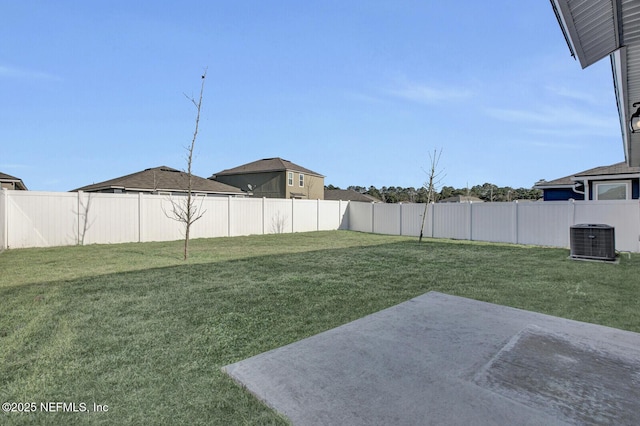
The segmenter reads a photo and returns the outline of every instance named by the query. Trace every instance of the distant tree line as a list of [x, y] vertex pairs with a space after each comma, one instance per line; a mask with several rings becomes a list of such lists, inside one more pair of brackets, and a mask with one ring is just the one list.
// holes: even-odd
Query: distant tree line
[[[437, 194], [436, 201], [456, 196], [471, 196], [479, 198], [486, 202], [509, 202], [517, 200], [536, 200], [542, 198], [542, 191], [535, 189], [504, 187], [500, 187], [489, 182], [469, 188], [456, 188], [449, 186], [443, 186]], [[370, 195], [377, 198], [386, 203], [426, 203], [428, 195], [427, 189], [423, 187], [417, 189], [413, 187], [406, 188], [393, 186], [389, 187], [384, 186], [379, 189], [373, 186], [366, 187], [360, 186], [349, 186], [347, 189]], [[325, 189], [342, 189], [329, 184]]]

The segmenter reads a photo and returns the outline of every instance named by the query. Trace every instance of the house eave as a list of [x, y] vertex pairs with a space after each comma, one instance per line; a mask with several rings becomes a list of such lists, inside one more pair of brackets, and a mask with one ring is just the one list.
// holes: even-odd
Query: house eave
[[[185, 193], [188, 191], [183, 188], [157, 188], [153, 189], [133, 187], [117, 186], [103, 186], [87, 189], [82, 189], [82, 188], [71, 191], [72, 192], [99, 192], [107, 190], [119, 190], [124, 192], [137, 193], [156, 193], [160, 192], [179, 193]], [[243, 191], [238, 192], [224, 191], [209, 191], [192, 189], [192, 194], [213, 195], [245, 195]]]
[[640, 166], [640, 133], [631, 133], [628, 129], [629, 118], [635, 110], [633, 104], [640, 101], [640, 4], [635, 0], [592, 0], [588, 1], [550, 0], [553, 8], [572, 55], [578, 59], [583, 69], [610, 55], [616, 101], [618, 111], [625, 162], [630, 166]]
[[23, 180], [19, 180], [3, 179], [2, 182], [7, 183], [11, 183], [16, 190], [28, 190], [26, 186], [22, 181]]
[[575, 184], [559, 184], [557, 185], [547, 185], [543, 186], [535, 185], [532, 187], [535, 189], [543, 190], [552, 189], [571, 189], [575, 188]]
[[301, 173], [308, 176], [312, 176], [321, 178], [325, 178], [325, 176], [320, 174], [315, 173], [311, 173], [300, 170], [294, 169], [283, 169], [280, 168], [276, 169], [265, 170], [255, 171], [251, 171], [245, 172], [241, 171], [235, 172], [220, 172], [212, 175], [207, 179], [214, 180], [219, 176], [225, 176], [248, 175], [254, 174], [273, 173], [283, 173], [290, 172]]
[[621, 174], [599, 175], [577, 175], [570, 178], [574, 181], [578, 182], [582, 182], [586, 180], [591, 181], [616, 180], [622, 180], [635, 179], [640, 178], [640, 173], [635, 173], [633, 174]]

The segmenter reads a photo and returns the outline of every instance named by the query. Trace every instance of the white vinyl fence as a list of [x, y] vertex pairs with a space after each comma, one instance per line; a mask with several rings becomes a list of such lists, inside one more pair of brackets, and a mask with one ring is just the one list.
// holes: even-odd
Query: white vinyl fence
[[[71, 193], [1, 190], [0, 195], [0, 250], [8, 248], [43, 247], [83, 244], [136, 242], [177, 240], [184, 237], [184, 224], [167, 217], [173, 207], [169, 196], [141, 194], [106, 194], [77, 192]], [[191, 226], [191, 238], [197, 238], [344, 229], [348, 229], [347, 202], [322, 200], [265, 199], [225, 197], [199, 197], [196, 203], [205, 214]], [[173, 197], [173, 201], [180, 202], [185, 197]]]
[[[88, 244], [180, 240], [183, 236], [184, 225], [168, 217], [165, 212], [171, 212], [171, 199], [163, 195], [72, 193], [1, 190], [0, 195], [0, 249]], [[515, 202], [511, 203], [446, 203], [429, 205], [423, 231], [425, 237], [445, 238], [562, 247], [569, 247], [570, 226], [580, 224], [606, 224], [615, 227], [616, 250], [621, 251], [640, 252], [640, 205], [638, 200], [622, 201]], [[203, 197], [198, 200], [205, 215], [192, 226], [191, 237], [198, 238], [345, 229], [380, 234], [419, 236], [426, 204], [381, 204], [320, 200], [263, 199], [226, 197]]]
[[[586, 201], [487, 203], [446, 203], [429, 205], [423, 232], [424, 237], [444, 238], [561, 247], [570, 247], [570, 226], [580, 224], [606, 224], [615, 227], [616, 250], [621, 251], [640, 252], [640, 204], [638, 200], [626, 201]], [[383, 204], [351, 203], [349, 207], [349, 228], [358, 231], [385, 234], [415, 236], [419, 236], [425, 204]]]

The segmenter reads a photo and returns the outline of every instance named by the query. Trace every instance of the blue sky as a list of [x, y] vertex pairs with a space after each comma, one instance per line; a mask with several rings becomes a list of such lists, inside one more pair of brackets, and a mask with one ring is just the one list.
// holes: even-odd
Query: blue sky
[[609, 59], [583, 70], [570, 54], [548, 0], [436, 1], [389, 0], [259, 1], [13, 1], [0, 0], [0, 171], [22, 178], [30, 190], [65, 191], [160, 165], [186, 169], [185, 148], [191, 141], [196, 110], [184, 95], [197, 96], [203, 70], [208, 69], [193, 171], [202, 177], [261, 158], [281, 157], [325, 175], [325, 184], [419, 187], [425, 182], [430, 152], [441, 149], [442, 185], [462, 187], [490, 182], [501, 186], [530, 187], [541, 178], [549, 180], [593, 167], [624, 161]]

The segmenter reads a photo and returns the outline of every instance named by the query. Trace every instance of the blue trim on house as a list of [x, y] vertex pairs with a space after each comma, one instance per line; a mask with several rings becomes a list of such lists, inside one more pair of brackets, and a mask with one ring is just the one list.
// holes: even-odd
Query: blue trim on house
[[569, 188], [551, 188], [543, 190], [543, 201], [566, 201], [570, 199], [579, 200], [584, 200], [584, 195], [576, 192]]
[[[543, 201], [566, 201], [570, 199], [579, 200], [585, 200], [584, 194], [577, 193], [569, 188], [548, 188], [543, 190]], [[640, 179], [631, 179], [631, 199], [640, 199]], [[605, 182], [607, 181], [598, 180], [598, 181], [589, 181], [588, 199], [593, 201], [593, 191], [596, 183], [601, 182]]]

